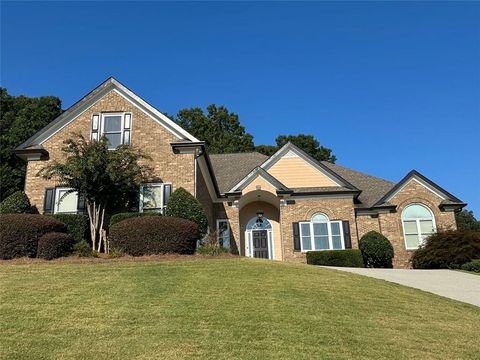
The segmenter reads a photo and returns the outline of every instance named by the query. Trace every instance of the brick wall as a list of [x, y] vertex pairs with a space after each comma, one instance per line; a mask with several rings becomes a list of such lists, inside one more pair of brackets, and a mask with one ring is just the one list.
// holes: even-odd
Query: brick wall
[[174, 154], [169, 143], [178, 141], [178, 138], [145, 113], [136, 107], [116, 92], [111, 91], [72, 122], [42, 144], [49, 153], [49, 161], [29, 161], [27, 165], [27, 172], [25, 184], [25, 190], [33, 205], [37, 206], [40, 212], [43, 212], [43, 205], [45, 188], [60, 185], [53, 181], [49, 181], [37, 176], [38, 171], [50, 161], [55, 160], [62, 161], [64, 155], [61, 150], [64, 140], [76, 133], [82, 133], [86, 138], [90, 138], [91, 119], [93, 113], [110, 111], [117, 112], [132, 112], [133, 116], [132, 125], [132, 145], [140, 149], [153, 159], [147, 162], [153, 168], [152, 175], [149, 181], [155, 181], [172, 182], [174, 190], [179, 187], [183, 187], [193, 194], [194, 190], [194, 158], [192, 154]]
[[204, 209], [209, 223], [210, 231], [216, 231], [216, 221], [214, 215], [213, 203], [206, 184], [204, 176], [200, 169], [197, 163], [196, 184], [196, 197], [202, 205]]
[[313, 214], [317, 212], [321, 212], [327, 215], [330, 220], [348, 220], [350, 224], [350, 229], [353, 248], [358, 248], [358, 244], [356, 234], [355, 217], [352, 198], [346, 198], [336, 199], [332, 198], [320, 198], [314, 199], [295, 200], [295, 204], [291, 204], [280, 207], [280, 217], [282, 238], [284, 253], [284, 260], [288, 261], [305, 262], [305, 253], [297, 252], [294, 251], [293, 236], [293, 231], [292, 222], [309, 221]]

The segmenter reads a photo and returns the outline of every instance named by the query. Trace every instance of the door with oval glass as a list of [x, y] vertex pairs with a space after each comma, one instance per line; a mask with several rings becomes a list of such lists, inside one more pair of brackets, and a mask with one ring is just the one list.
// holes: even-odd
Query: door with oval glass
[[253, 256], [256, 258], [263, 258], [267, 259], [269, 258], [268, 247], [268, 235], [267, 230], [253, 230], [252, 232], [253, 248]]

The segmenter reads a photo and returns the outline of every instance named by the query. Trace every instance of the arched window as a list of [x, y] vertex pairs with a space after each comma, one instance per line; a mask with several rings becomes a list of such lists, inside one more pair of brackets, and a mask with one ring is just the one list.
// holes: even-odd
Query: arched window
[[341, 221], [330, 221], [327, 215], [320, 213], [315, 213], [311, 218], [310, 222], [300, 222], [301, 249], [302, 251], [321, 250], [328, 250], [345, 249], [344, 244], [343, 231]]
[[249, 230], [271, 230], [272, 226], [269, 220], [264, 217], [259, 221], [258, 217], [253, 217], [247, 224], [246, 229]]
[[435, 220], [433, 214], [429, 208], [422, 204], [410, 204], [402, 212], [402, 222], [404, 234], [406, 249], [417, 249], [419, 245], [421, 245], [427, 237], [436, 231], [435, 224]]

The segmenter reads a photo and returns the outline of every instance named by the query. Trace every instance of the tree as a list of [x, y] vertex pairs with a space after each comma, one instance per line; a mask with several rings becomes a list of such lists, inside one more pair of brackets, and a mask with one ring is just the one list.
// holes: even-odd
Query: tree
[[460, 230], [467, 230], [480, 231], [480, 221], [478, 221], [475, 217], [473, 213], [473, 211], [469, 211], [465, 209], [460, 212], [455, 213], [456, 224], [457, 222], [457, 228]]
[[107, 208], [125, 204], [133, 193], [137, 192], [140, 184], [150, 170], [148, 166], [139, 164], [139, 160], [148, 158], [129, 145], [122, 145], [114, 150], [108, 150], [108, 141], [104, 136], [98, 141], [88, 141], [81, 135], [77, 135], [75, 139], [67, 139], [63, 148], [66, 158], [64, 163], [54, 161], [40, 170], [40, 175], [47, 179], [55, 178], [63, 185], [72, 189], [71, 192], [76, 192], [85, 199], [90, 223], [92, 248], [96, 249], [98, 239], [98, 251], [100, 251], [103, 243], [103, 250], [108, 253], [108, 248], [104, 234], [103, 227], [105, 211]]
[[206, 147], [210, 153], [222, 153], [245, 152], [254, 151], [253, 136], [245, 131], [245, 129], [240, 123], [238, 115], [231, 112], [224, 106], [217, 107], [214, 103], [207, 107], [207, 114], [205, 115], [202, 109], [197, 107], [193, 108], [183, 109], [178, 112], [176, 120], [179, 125], [199, 139], [206, 142]]
[[25, 141], [35, 133], [61, 114], [61, 102], [59, 98], [51, 96], [32, 98], [24, 96], [10, 96], [5, 88], [0, 88], [0, 195], [0, 200], [4, 199], [15, 192], [23, 189], [26, 164], [14, 154], [13, 150], [19, 145]]
[[322, 146], [316, 138], [312, 135], [300, 134], [298, 135], [281, 135], [277, 136], [276, 141], [276, 146], [266, 145], [260, 145], [256, 147], [256, 150], [268, 156], [270, 156], [287, 143], [290, 142], [292, 143], [310, 155], [314, 158], [319, 161], [328, 161], [333, 163], [336, 161], [336, 157], [332, 154], [332, 150], [328, 148]]

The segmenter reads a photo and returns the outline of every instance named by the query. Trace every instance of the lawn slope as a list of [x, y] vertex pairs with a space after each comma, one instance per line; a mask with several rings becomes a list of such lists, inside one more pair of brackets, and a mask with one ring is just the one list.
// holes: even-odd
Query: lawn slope
[[233, 258], [229, 259], [93, 263], [79, 264], [66, 263], [0, 264], [0, 358], [11, 359], [108, 359], [221, 358], [266, 359], [271, 358], [310, 359], [413, 358], [430, 359], [475, 358], [480, 352], [479, 332], [480, 314], [479, 308], [387, 282], [311, 266]]

